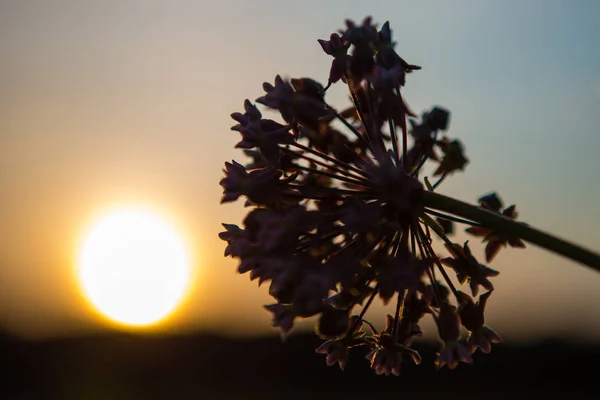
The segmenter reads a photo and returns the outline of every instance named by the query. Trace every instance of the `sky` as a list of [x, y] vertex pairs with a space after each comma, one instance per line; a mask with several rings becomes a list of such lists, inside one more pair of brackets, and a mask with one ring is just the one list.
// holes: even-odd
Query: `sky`
[[[597, 119], [600, 102], [599, 1], [458, 1], [232, 1], [86, 1], [0, 0], [0, 327], [24, 337], [41, 338], [100, 331], [108, 327], [83, 300], [73, 270], [82, 235], [97, 214], [118, 204], [139, 203], [154, 207], [172, 218], [193, 253], [195, 276], [181, 307], [160, 329], [170, 333], [208, 331], [230, 334], [275, 334], [261, 305], [271, 302], [264, 288], [235, 273], [236, 261], [222, 257], [225, 245], [217, 236], [222, 222], [239, 223], [245, 212], [241, 205], [219, 205], [223, 162], [241, 158], [230, 114], [242, 110], [244, 99], [261, 97], [263, 81], [272, 81], [277, 73], [289, 77], [307, 76], [326, 82], [331, 61], [316, 41], [343, 27], [344, 18], [359, 20], [370, 14], [380, 25], [389, 19], [400, 56], [424, 69], [409, 76], [403, 95], [418, 113], [438, 104], [452, 111], [450, 135], [463, 141], [470, 163], [465, 172], [457, 174], [440, 186], [440, 192], [471, 202], [486, 193], [496, 190], [507, 204], [516, 204], [522, 221], [600, 252], [597, 230], [600, 226], [597, 150], [600, 146]], [[488, 322], [506, 338], [527, 339], [551, 335], [600, 340], [600, 274], [565, 259], [532, 247], [503, 251], [491, 266], [501, 271], [495, 282], [496, 290], [488, 305]], [[340, 107], [348, 104], [342, 86], [328, 95], [329, 102]]]

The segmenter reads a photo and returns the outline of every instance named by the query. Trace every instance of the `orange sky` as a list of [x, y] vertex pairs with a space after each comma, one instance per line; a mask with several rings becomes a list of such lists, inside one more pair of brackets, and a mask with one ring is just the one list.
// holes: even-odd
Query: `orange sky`
[[[235, 334], [270, 331], [268, 314], [260, 306], [270, 301], [264, 289], [235, 273], [235, 261], [221, 257], [225, 245], [217, 238], [221, 222], [238, 223], [245, 212], [240, 205], [219, 206], [222, 163], [241, 156], [232, 147], [238, 141], [228, 114], [240, 110], [244, 99], [260, 97], [262, 81], [271, 81], [277, 73], [325, 80], [330, 61], [315, 41], [340, 28], [346, 15], [358, 19], [370, 12], [380, 22], [394, 14], [411, 18], [389, 18], [399, 44], [398, 52], [425, 68], [409, 78], [406, 91], [408, 102], [418, 112], [438, 103], [453, 111], [450, 133], [465, 143], [471, 163], [466, 172], [447, 181], [441, 191], [468, 201], [496, 189], [507, 203], [516, 202], [522, 220], [600, 251], [596, 233], [600, 218], [593, 210], [600, 200], [596, 178], [598, 137], [589, 134], [596, 124], [599, 77], [590, 73], [600, 62], [591, 55], [600, 32], [588, 22], [574, 23], [554, 6], [547, 9], [549, 23], [537, 21], [531, 29], [532, 8], [509, 10], [497, 4], [489, 9], [457, 1], [450, 13], [441, 5], [432, 13], [431, 3], [393, 2], [370, 7], [354, 5], [344, 13], [332, 5], [319, 7], [311, 2], [296, 13], [272, 2], [220, 2], [209, 10], [195, 2], [79, 2], [7, 1], [0, 4], [0, 326], [22, 335], [33, 337], [53, 336], [100, 329], [104, 324], [82, 301], [72, 273], [77, 244], [93, 215], [113, 205], [138, 201], [161, 210], [173, 218], [193, 251], [199, 273], [189, 296], [169, 323], [162, 327], [170, 332], [213, 330]], [[559, 334], [600, 339], [600, 275], [561, 258], [532, 248], [502, 252], [492, 266], [502, 272], [494, 283], [497, 289], [489, 304], [489, 321], [504, 337], [513, 338]], [[530, 35], [503, 36], [501, 16], [514, 11], [513, 29]], [[557, 42], [553, 36], [554, 21], [566, 21], [562, 28], [574, 41]], [[569, 68], [580, 68], [568, 82], [546, 80], [563, 74]], [[346, 99], [343, 92], [334, 90], [331, 102], [338, 105]], [[432, 25], [422, 32], [420, 21], [427, 17]]]

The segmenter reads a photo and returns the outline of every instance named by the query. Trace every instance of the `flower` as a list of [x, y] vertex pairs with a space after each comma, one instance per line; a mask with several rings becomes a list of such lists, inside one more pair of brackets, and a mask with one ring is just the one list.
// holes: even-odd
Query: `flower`
[[468, 280], [472, 291], [473, 295], [477, 295], [479, 286], [483, 286], [487, 290], [494, 290], [493, 284], [487, 278], [497, 276], [499, 272], [479, 263], [472, 254], [468, 246], [468, 241], [466, 241], [462, 248], [459, 244], [445, 245], [454, 255], [454, 257], [449, 257], [439, 260], [444, 264], [451, 267], [456, 271], [459, 282], [463, 283]]
[[268, 167], [261, 169], [253, 170], [248, 173], [243, 165], [234, 161], [231, 163], [225, 163], [226, 167], [224, 171], [226, 175], [219, 183], [224, 189], [224, 194], [221, 200], [221, 203], [231, 202], [237, 200], [240, 196], [245, 195], [248, 199], [248, 204], [253, 204], [266, 205], [278, 199], [281, 191], [281, 182], [282, 172], [274, 168]]
[[348, 352], [348, 348], [342, 340], [336, 340], [332, 339], [325, 342], [316, 349], [316, 352], [320, 354], [327, 354], [326, 361], [327, 366], [332, 366], [338, 363], [341, 370], [343, 371], [347, 363], [349, 354]]
[[[521, 238], [500, 234], [495, 232], [491, 229], [480, 226], [473, 226], [466, 229], [466, 232], [475, 236], [483, 237], [483, 242], [488, 242], [485, 249], [486, 259], [487, 262], [492, 261], [498, 253], [501, 248], [509, 246], [517, 248], [526, 248], [525, 244]], [[516, 205], [511, 205], [500, 212], [503, 203], [496, 193], [491, 193], [480, 198], [479, 200], [481, 207], [502, 215], [509, 219], [514, 220], [517, 218]]]
[[446, 139], [440, 142], [439, 145], [444, 155], [438, 167], [433, 174], [435, 176], [452, 173], [458, 170], [463, 170], [469, 161], [464, 154], [463, 146], [459, 140], [454, 140], [450, 141]]
[[290, 332], [293, 327], [294, 321], [295, 316], [290, 306], [287, 306], [277, 303], [273, 304], [264, 306], [266, 310], [270, 311], [273, 315], [273, 320], [272, 325], [275, 327], [281, 327], [282, 336], [285, 337]]
[[319, 346], [315, 351], [320, 354], [327, 354], [326, 361], [327, 366], [332, 366], [337, 363], [342, 371], [344, 370], [348, 360], [349, 354], [348, 349], [362, 344], [362, 339], [365, 333], [362, 329], [363, 325], [361, 321], [356, 315], [350, 318], [346, 318], [346, 334], [340, 339], [332, 339], [328, 340]]
[[[485, 227], [426, 206], [426, 197], [446, 176], [463, 169], [468, 163], [461, 142], [447, 136], [450, 112], [437, 106], [422, 114], [419, 122], [401, 94], [408, 74], [421, 68], [407, 62], [396, 53], [391, 29], [387, 22], [379, 29], [368, 16], [360, 25], [347, 19], [345, 29], [319, 42], [324, 52], [333, 57], [327, 87], [308, 77], [286, 79], [277, 74], [273, 83], [263, 83], [264, 93], [253, 102], [244, 100], [244, 111], [230, 114], [235, 123], [231, 129], [242, 135], [235, 147], [242, 150], [248, 159], [245, 165], [236, 161], [226, 162], [221, 185], [223, 189], [222, 204], [243, 199], [248, 212], [241, 226], [225, 222], [219, 236], [226, 244], [224, 254], [239, 260], [237, 270], [259, 284], [267, 284], [274, 303], [264, 306], [272, 315], [272, 325], [280, 330], [283, 337], [290, 333], [297, 319], [315, 317], [315, 332], [326, 341], [315, 350], [326, 355], [327, 366], [338, 364], [343, 371], [348, 362], [350, 348], [367, 345], [367, 359], [377, 375], [399, 375], [403, 359], [408, 357], [418, 364], [422, 358], [412, 347], [413, 341], [422, 335], [422, 321], [430, 315], [434, 318], [443, 344], [435, 365], [453, 368], [460, 362], [472, 362], [471, 352], [478, 348], [485, 352], [499, 337], [484, 324], [483, 311], [489, 292], [481, 296], [477, 303], [457, 288], [442, 265], [452, 267], [461, 285], [468, 282], [475, 296], [481, 286], [490, 291], [494, 288], [489, 279], [499, 273], [479, 263], [465, 242], [463, 247], [448, 240], [452, 222], [476, 225], [473, 234], [483, 234]], [[386, 328], [379, 333], [366, 318], [372, 304], [378, 298], [385, 303], [395, 301], [395, 313], [386, 315]], [[338, 111], [326, 102], [327, 88], [340, 81], [346, 84], [352, 104]], [[490, 251], [503, 244], [517, 242], [489, 231], [485, 233]], [[434, 235], [445, 241], [452, 256], [441, 259], [433, 248]], [[428, 162], [434, 163], [434, 175], [442, 177], [433, 185], [419, 176]], [[481, 206], [495, 213], [502, 207], [497, 198], [488, 196], [481, 201]], [[278, 113], [281, 121], [265, 118], [259, 106]], [[460, 322], [471, 332], [466, 342], [460, 338]], [[502, 212], [509, 218], [517, 214], [510, 207]]]
[[439, 333], [444, 345], [438, 354], [438, 358], [436, 362], [436, 367], [440, 368], [446, 365], [451, 369], [455, 369], [459, 362], [472, 363], [471, 353], [464, 341], [459, 340], [460, 332], [460, 319], [456, 307], [445, 302], [440, 309], [439, 315], [435, 319], [438, 326]]
[[409, 356], [418, 365], [421, 361], [421, 357], [418, 352], [412, 349], [408, 345], [400, 344], [394, 336], [394, 333], [397, 329], [394, 317], [388, 314], [386, 317], [386, 327], [384, 331], [367, 339], [373, 344], [373, 349], [365, 356], [371, 363], [371, 368], [374, 369], [377, 375], [385, 374], [387, 376], [392, 375], [400, 376], [400, 369], [404, 354]]
[[377, 375], [385, 374], [387, 377], [391, 374], [398, 376], [400, 375], [400, 369], [403, 358], [401, 353], [384, 347], [381, 347], [373, 350], [365, 357], [370, 360], [372, 369], [374, 369]]
[[500, 343], [502, 340], [499, 335], [485, 324], [485, 318], [484, 313], [486, 302], [492, 292], [489, 291], [484, 294], [480, 295], [476, 304], [472, 298], [466, 294], [460, 292], [460, 297], [462, 301], [459, 311], [462, 324], [470, 333], [467, 339], [467, 344], [471, 352], [475, 352], [479, 347], [482, 352], [488, 354], [491, 350], [491, 343]]
[[257, 102], [273, 109], [280, 111], [283, 119], [289, 123], [293, 121], [297, 122], [311, 128], [316, 129], [320, 126], [320, 119], [328, 116], [330, 112], [325, 106], [323, 102], [313, 96], [307, 95], [306, 92], [295, 90], [291, 82], [282, 79], [278, 74], [275, 79], [275, 85], [265, 82], [263, 85], [266, 94], [256, 99]]
[[431, 266], [431, 261], [414, 259], [412, 254], [406, 249], [393, 256], [386, 254], [379, 254], [375, 257], [379, 258], [372, 263], [378, 266], [377, 276], [376, 278], [379, 285], [379, 294], [385, 304], [392, 298], [394, 294], [400, 293], [405, 290], [419, 291], [424, 292], [424, 285], [421, 279], [427, 267]]
[[351, 58], [347, 53], [350, 44], [349, 42], [343, 43], [340, 37], [337, 33], [332, 33], [328, 42], [319, 38], [318, 41], [325, 53], [334, 57], [334, 59], [331, 65], [329, 77], [329, 85], [335, 83], [341, 79], [345, 80], [344, 75], [349, 65]]
[[436, 361], [436, 368], [441, 368], [447, 365], [449, 369], [454, 369], [458, 366], [459, 362], [474, 363], [468, 345], [463, 342], [465, 341], [449, 341], [451, 342], [446, 342], [438, 354], [438, 358]]
[[245, 110], [245, 114], [237, 113], [231, 114], [231, 117], [239, 123], [230, 129], [241, 132], [242, 140], [234, 147], [245, 149], [251, 149], [258, 148], [263, 157], [273, 162], [277, 162], [280, 156], [280, 151], [279, 144], [289, 144], [293, 142], [293, 137], [289, 132], [291, 126], [286, 126], [269, 119], [263, 119], [259, 110], [247, 99], [244, 104]]

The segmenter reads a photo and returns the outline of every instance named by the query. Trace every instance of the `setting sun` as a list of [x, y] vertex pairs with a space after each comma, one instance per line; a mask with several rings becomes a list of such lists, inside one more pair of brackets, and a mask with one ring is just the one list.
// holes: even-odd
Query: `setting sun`
[[174, 228], [156, 213], [145, 209], [128, 208], [114, 211], [100, 218], [86, 235], [80, 250], [78, 265], [78, 279], [85, 295], [95, 308], [108, 318], [119, 323], [134, 326], [146, 326], [160, 321], [172, 313], [182, 299], [190, 280], [190, 261], [186, 247]]

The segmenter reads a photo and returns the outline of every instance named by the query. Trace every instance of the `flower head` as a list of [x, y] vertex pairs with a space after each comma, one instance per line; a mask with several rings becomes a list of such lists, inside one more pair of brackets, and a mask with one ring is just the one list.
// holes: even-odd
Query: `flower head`
[[[474, 296], [481, 287], [492, 291], [491, 278], [499, 273], [479, 263], [467, 245], [452, 244], [447, 237], [454, 223], [471, 223], [427, 206], [426, 198], [447, 176], [464, 168], [468, 162], [462, 144], [446, 135], [449, 126], [450, 112], [438, 106], [422, 114], [420, 119], [411, 111], [402, 94], [407, 75], [421, 68], [407, 62], [397, 54], [388, 22], [380, 28], [368, 16], [359, 24], [347, 19], [345, 29], [319, 42], [324, 52], [333, 57], [327, 87], [308, 77], [287, 79], [277, 75], [273, 83], [263, 83], [264, 94], [255, 100], [257, 105], [246, 99], [243, 112], [230, 114], [236, 124], [231, 128], [242, 136], [235, 147], [243, 150], [248, 159], [245, 164], [234, 161], [225, 163], [224, 176], [220, 182], [223, 189], [222, 204], [242, 198], [249, 209], [242, 226], [226, 223], [219, 237], [226, 242], [225, 255], [239, 259], [238, 271], [269, 287], [269, 293], [276, 301], [264, 307], [272, 314], [272, 323], [285, 337], [292, 329], [296, 319], [315, 317], [317, 334], [326, 340], [316, 351], [326, 355], [327, 366], [337, 364], [344, 370], [349, 358], [349, 349], [358, 346], [368, 346], [368, 359], [377, 374], [399, 375], [402, 361], [408, 357], [418, 364], [422, 357], [410, 346], [422, 334], [421, 321], [430, 315], [435, 319], [442, 345], [436, 365], [454, 368], [460, 361], [472, 362], [471, 351], [477, 348], [487, 351], [490, 343], [500, 339], [484, 324], [483, 311], [488, 294], [482, 295], [477, 303], [456, 288], [442, 264], [454, 269], [461, 285], [468, 281]], [[366, 319], [370, 307], [378, 297], [385, 303], [395, 302], [395, 314], [386, 316], [386, 328], [380, 332]], [[338, 111], [326, 102], [327, 88], [340, 81], [346, 84], [352, 104]], [[499, 245], [518, 242], [491, 232], [484, 233], [492, 254]], [[452, 256], [440, 260], [432, 244], [436, 236], [447, 243]], [[421, 175], [427, 162], [433, 164], [434, 176], [441, 176], [433, 185]], [[488, 196], [481, 205], [497, 213], [500, 205]], [[280, 120], [264, 118], [259, 106], [280, 114]], [[460, 337], [460, 322], [471, 334], [465, 343]], [[514, 207], [503, 211], [507, 217], [515, 216]]]

